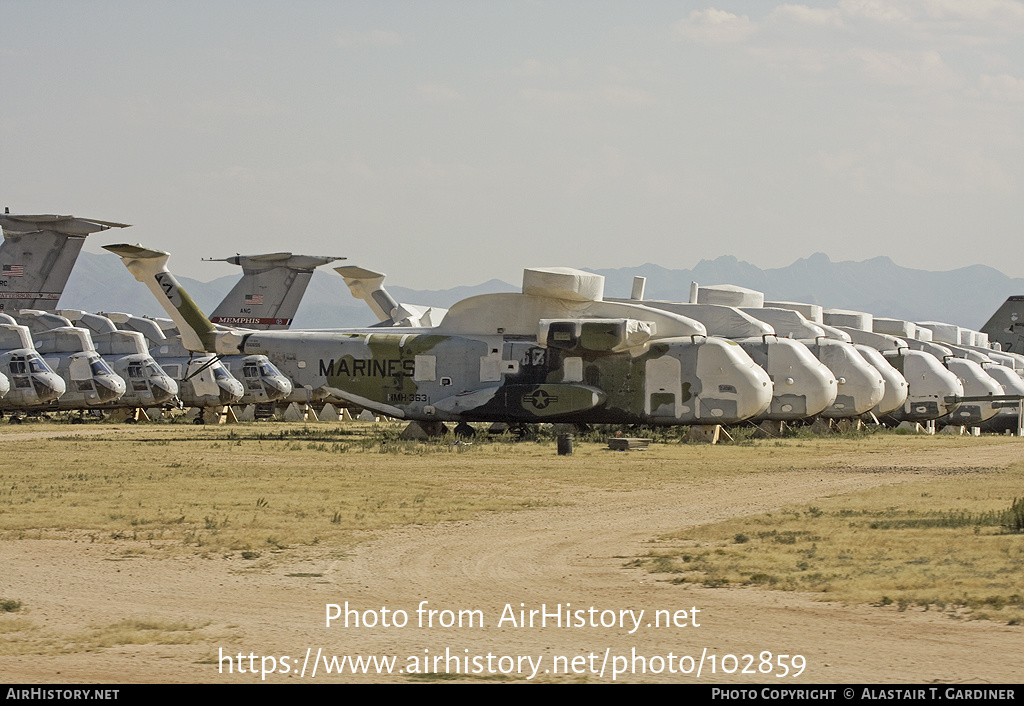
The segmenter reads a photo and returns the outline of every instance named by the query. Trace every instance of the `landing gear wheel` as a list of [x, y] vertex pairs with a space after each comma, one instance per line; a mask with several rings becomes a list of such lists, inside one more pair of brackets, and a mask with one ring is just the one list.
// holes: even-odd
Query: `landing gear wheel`
[[522, 440], [530, 435], [533, 431], [533, 426], [526, 424], [518, 424], [508, 430], [518, 440]]
[[453, 431], [455, 436], [465, 438], [472, 438], [475, 434], [475, 430], [468, 424], [464, 422], [460, 422]]

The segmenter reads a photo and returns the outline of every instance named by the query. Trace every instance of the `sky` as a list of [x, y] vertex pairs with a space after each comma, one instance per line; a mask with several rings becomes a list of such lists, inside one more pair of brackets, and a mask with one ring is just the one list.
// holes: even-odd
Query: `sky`
[[476, 284], [494, 278], [518, 284], [524, 266], [562, 266], [597, 269], [655, 263], [670, 268], [691, 268], [701, 260], [730, 254], [764, 268], [781, 267], [820, 251], [839, 261], [888, 256], [903, 266], [937, 271], [984, 263], [1014, 277], [1024, 277], [1024, 2], [1013, 0], [846, 0], [797, 4], [763, 2], [449, 1], [103, 1], [0, 0], [0, 204], [15, 213], [62, 213], [134, 224], [128, 231], [90, 235], [86, 250], [124, 240], [170, 251], [172, 271], [204, 281], [236, 272], [236, 267], [200, 259], [279, 251], [336, 256], [388, 274], [388, 283], [426, 290]]

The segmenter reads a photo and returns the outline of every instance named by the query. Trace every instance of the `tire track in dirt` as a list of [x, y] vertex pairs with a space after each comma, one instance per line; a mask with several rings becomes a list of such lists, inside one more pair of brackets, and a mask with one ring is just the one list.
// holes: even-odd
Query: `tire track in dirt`
[[[687, 526], [706, 523], [885, 484], [923, 480], [930, 475], [919, 462], [911, 472], [864, 473], [862, 469], [788, 472], [769, 479], [763, 474], [709, 484], [685, 484], [628, 492], [591, 491], [570, 498], [574, 505], [497, 514], [474, 521], [389, 531], [332, 567], [330, 577], [356, 604], [401, 608], [411, 613], [423, 599], [431, 609], [481, 609], [489, 626], [483, 630], [460, 630], [454, 642], [438, 629], [419, 631], [424, 649], [436, 654], [447, 647], [472, 653], [567, 655], [571, 657], [610, 649], [613, 654], [700, 654], [704, 647], [721, 654], [798, 653], [808, 657], [805, 681], [1012, 681], [1024, 675], [1024, 669], [979, 660], [978, 654], [1011, 654], [1021, 631], [989, 623], [963, 623], [930, 614], [822, 603], [806, 595], [749, 589], [715, 590], [671, 585], [641, 570], [622, 568], [628, 558], [646, 553], [653, 537]], [[623, 609], [660, 609], [701, 608], [701, 628], [624, 630], [603, 628], [502, 628], [495, 626], [507, 603], [517, 612], [523, 602], [527, 609], [570, 603], [574, 608]], [[702, 679], [728, 682], [765, 681], [764, 675], [719, 674]], [[372, 651], [378, 646], [368, 633], [355, 634], [353, 650]], [[645, 681], [687, 681], [683, 675], [638, 675]]]
[[[924, 480], [983, 466], [1000, 467], [1016, 461], [1016, 445], [973, 448], [970, 454], [927, 453], [907, 458], [875, 454], [870, 463], [764, 473], [673, 483], [624, 491], [562, 489], [563, 505], [484, 515], [472, 521], [403, 527], [379, 533], [343, 559], [330, 558], [331, 548], [294, 549], [266, 565], [219, 558], [122, 559], [119, 546], [77, 544], [69, 540], [13, 540], [0, 543], [0, 593], [27, 600], [28, 618], [45, 630], [114, 622], [129, 616], [208, 622], [216, 640], [186, 646], [132, 645], [64, 655], [0, 657], [8, 680], [31, 683], [68, 681], [251, 682], [259, 676], [220, 673], [215, 660], [220, 645], [232, 653], [302, 656], [308, 647], [328, 654], [413, 656], [460, 655], [531, 655], [549, 669], [555, 656], [624, 655], [680, 655], [781, 653], [805, 655], [808, 666], [798, 682], [1022, 682], [1024, 670], [1017, 659], [1022, 629], [981, 621], [963, 623], [935, 613], [820, 603], [808, 595], [743, 588], [717, 589], [674, 585], [624, 563], [651, 548], [650, 539], [678, 529], [880, 485]], [[496, 624], [506, 604], [518, 611], [521, 602], [528, 608], [572, 604], [572, 609], [646, 610], [641, 627], [527, 628]], [[361, 610], [402, 609], [410, 614], [405, 628], [324, 626], [325, 604], [347, 602]], [[468, 628], [416, 627], [416, 608], [425, 599], [430, 609], [480, 609], [486, 626]], [[648, 628], [651, 611], [688, 609], [698, 606], [700, 627]], [[793, 683], [760, 674], [703, 674], [700, 681]], [[320, 675], [316, 681], [389, 682], [408, 680], [409, 675]], [[692, 682], [696, 677], [666, 673], [626, 675], [632, 681]], [[541, 671], [538, 681], [610, 681], [588, 673], [555, 676]]]

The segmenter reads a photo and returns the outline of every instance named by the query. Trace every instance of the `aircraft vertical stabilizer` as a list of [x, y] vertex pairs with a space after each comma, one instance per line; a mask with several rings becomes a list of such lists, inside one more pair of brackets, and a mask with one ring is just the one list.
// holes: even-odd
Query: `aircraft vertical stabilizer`
[[18, 311], [22, 309], [55, 310], [58, 302], [87, 235], [114, 227], [121, 228], [129, 226], [124, 224], [57, 215], [22, 215], [0, 214], [0, 226], [3, 230], [4, 240], [0, 248], [0, 311]]
[[1010, 296], [991, 317], [985, 325], [981, 327], [981, 331], [987, 334], [990, 341], [1000, 344], [1002, 350], [1017, 353], [1024, 353], [1024, 296]]
[[[148, 249], [139, 245], [115, 244], [103, 248], [121, 257], [125, 265], [135, 278], [147, 286], [179, 328], [183, 344], [188, 350], [231, 354], [239, 352], [242, 336], [227, 332], [218, 332], [210, 321], [167, 269], [166, 264], [170, 254], [166, 252]], [[224, 343], [226, 347], [221, 349], [218, 343]]]
[[334, 268], [343, 277], [353, 296], [366, 302], [377, 317], [379, 321], [383, 322], [391, 320], [399, 306], [398, 302], [387, 292], [383, 285], [386, 275], [353, 265]]
[[211, 323], [262, 330], [276, 330], [289, 328], [316, 267], [346, 258], [319, 256], [294, 255], [285, 252], [248, 256], [238, 255], [220, 260], [241, 266], [244, 274], [210, 317]]

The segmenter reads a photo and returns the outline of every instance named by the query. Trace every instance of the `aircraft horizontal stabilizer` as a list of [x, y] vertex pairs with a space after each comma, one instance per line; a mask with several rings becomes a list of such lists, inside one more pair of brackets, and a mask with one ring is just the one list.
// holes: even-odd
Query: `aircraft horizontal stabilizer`
[[35, 232], [48, 231], [58, 232], [68, 235], [85, 235], [113, 228], [131, 227], [127, 224], [92, 219], [78, 218], [71, 215], [22, 215], [0, 214], [0, 225], [6, 234], [26, 234]]
[[290, 252], [280, 252], [251, 255], [243, 255], [239, 254], [226, 258], [208, 258], [203, 261], [216, 262], [226, 262], [237, 265], [242, 266], [244, 271], [257, 271], [279, 266], [295, 270], [301, 270], [306, 269], [311, 270], [334, 261], [344, 260], [347, 258], [335, 256], [322, 256], [296, 255]]
[[347, 279], [372, 279], [385, 277], [387, 275], [357, 266], [352, 265], [348, 266], [340, 266], [333, 269]]
[[149, 249], [144, 247], [140, 244], [133, 245], [127, 244], [115, 244], [104, 246], [103, 248], [123, 258], [137, 258], [154, 259], [163, 257], [165, 261], [170, 256], [167, 252]]
[[380, 322], [392, 320], [400, 304], [384, 289], [383, 284], [386, 275], [356, 266], [342, 266], [334, 268], [343, 278], [354, 298], [361, 299], [366, 302], [377, 317]]
[[203, 258], [204, 261], [217, 262], [228, 262], [234, 264], [238, 264], [237, 260], [242, 257], [253, 260], [271, 262], [289, 259], [293, 254], [289, 252], [280, 252], [276, 253], [270, 253], [245, 256], [238, 255], [226, 258]]

